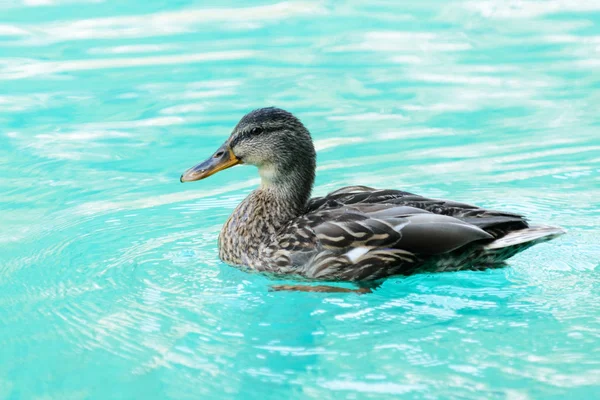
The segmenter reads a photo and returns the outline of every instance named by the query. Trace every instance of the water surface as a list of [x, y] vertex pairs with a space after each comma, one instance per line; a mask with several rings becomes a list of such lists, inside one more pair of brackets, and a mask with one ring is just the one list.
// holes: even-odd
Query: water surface
[[[5, 0], [0, 9], [0, 399], [156, 399], [495, 398], [591, 398], [600, 393], [600, 116], [600, 3], [596, 1], [429, 1], [314, 2]], [[314, 194], [319, 196], [344, 185], [361, 184], [398, 189], [526, 214], [532, 221], [565, 227], [569, 234], [514, 257], [508, 269], [415, 276], [389, 280], [371, 296], [269, 292], [270, 279], [233, 269], [217, 260], [216, 235], [234, 206], [258, 184], [256, 170], [238, 167], [193, 184], [179, 185], [180, 172], [214, 152], [244, 113], [271, 104], [293, 111], [311, 131], [317, 144], [319, 169]]]

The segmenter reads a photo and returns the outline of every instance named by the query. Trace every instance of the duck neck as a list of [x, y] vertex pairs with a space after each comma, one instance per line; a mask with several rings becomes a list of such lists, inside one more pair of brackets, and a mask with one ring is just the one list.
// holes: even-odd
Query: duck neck
[[304, 211], [306, 204], [310, 197], [314, 180], [314, 165], [308, 165], [296, 166], [298, 165], [287, 168], [275, 168], [271, 166], [263, 166], [259, 168], [259, 173], [261, 177], [261, 185], [258, 191], [261, 197], [269, 198], [275, 206], [283, 210], [271, 210], [273, 217], [280, 215], [286, 222], [291, 218], [298, 216]]

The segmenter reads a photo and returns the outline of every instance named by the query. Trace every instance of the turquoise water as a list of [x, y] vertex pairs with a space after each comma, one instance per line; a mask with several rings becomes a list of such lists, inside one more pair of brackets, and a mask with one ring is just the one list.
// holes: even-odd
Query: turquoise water
[[[181, 1], [3, 0], [0, 9], [0, 399], [198, 399], [587, 398], [600, 395], [600, 114], [600, 1], [471, 1], [262, 3]], [[268, 104], [294, 111], [310, 129], [317, 144], [319, 169], [314, 195], [321, 195], [342, 185], [359, 184], [401, 189], [526, 214], [532, 221], [565, 227], [569, 234], [515, 256], [508, 268], [491, 271], [420, 275], [390, 280], [372, 295], [268, 292], [271, 280], [226, 266], [217, 259], [216, 235], [235, 205], [258, 184], [255, 169], [238, 167], [193, 184], [180, 185], [179, 174], [214, 151], [245, 112]]]

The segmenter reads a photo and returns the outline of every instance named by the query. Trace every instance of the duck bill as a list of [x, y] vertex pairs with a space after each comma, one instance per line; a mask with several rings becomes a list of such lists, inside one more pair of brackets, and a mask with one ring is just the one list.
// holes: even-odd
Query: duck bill
[[233, 153], [227, 143], [225, 143], [209, 158], [201, 163], [189, 169], [182, 174], [180, 178], [180, 182], [190, 182], [204, 179], [218, 172], [239, 164], [241, 161]]

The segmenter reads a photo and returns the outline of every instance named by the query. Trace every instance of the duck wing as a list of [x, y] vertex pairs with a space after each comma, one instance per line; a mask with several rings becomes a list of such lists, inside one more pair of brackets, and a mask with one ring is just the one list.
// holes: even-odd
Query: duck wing
[[[285, 268], [295, 265], [295, 272], [311, 279], [362, 281], [371, 281], [394, 275], [413, 273], [423, 264], [424, 259], [450, 252], [473, 242], [480, 241], [491, 242], [493, 236], [476, 226], [449, 216], [436, 214], [416, 207], [391, 204], [382, 204], [356, 203], [339, 207], [326, 207], [315, 210], [291, 222], [278, 236], [276, 241], [269, 246], [271, 251], [265, 255]], [[288, 269], [280, 273], [291, 273]]]
[[436, 214], [454, 217], [466, 223], [477, 226], [490, 234], [495, 238], [499, 238], [513, 231], [529, 228], [526, 218], [517, 214], [485, 209], [468, 204], [452, 201], [428, 198], [404, 191], [387, 189], [381, 190], [363, 186], [348, 186], [335, 191], [325, 196], [311, 199], [307, 206], [307, 213], [312, 213], [322, 210], [341, 208], [351, 206], [358, 209], [370, 205], [379, 205], [383, 210], [397, 206], [409, 206]]
[[558, 227], [530, 227], [522, 215], [485, 209], [464, 203], [433, 199], [398, 190], [380, 190], [364, 186], [350, 186], [310, 200], [304, 214], [291, 221], [263, 248], [262, 258], [269, 265], [265, 268], [275, 273], [299, 275], [309, 279], [355, 281], [375, 281], [394, 275], [405, 275], [425, 271], [444, 271], [471, 268], [477, 269], [502, 262], [513, 255], [537, 243], [549, 240], [565, 232]]

